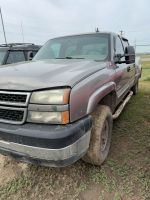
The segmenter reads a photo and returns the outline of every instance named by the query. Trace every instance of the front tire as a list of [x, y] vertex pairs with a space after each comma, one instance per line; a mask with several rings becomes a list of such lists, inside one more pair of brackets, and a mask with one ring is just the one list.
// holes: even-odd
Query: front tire
[[82, 158], [84, 161], [95, 165], [100, 165], [103, 163], [107, 156], [109, 151], [111, 140], [112, 133], [112, 129], [113, 121], [112, 114], [109, 107], [104, 105], [98, 105], [98, 106], [95, 112], [93, 114], [92, 112], [93, 122], [91, 134], [90, 142], [88, 151]]

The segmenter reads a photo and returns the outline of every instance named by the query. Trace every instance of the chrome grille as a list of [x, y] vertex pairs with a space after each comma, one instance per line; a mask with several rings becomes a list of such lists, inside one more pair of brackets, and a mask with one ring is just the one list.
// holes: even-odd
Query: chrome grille
[[26, 118], [27, 108], [14, 108], [10, 107], [0, 106], [0, 122], [7, 123], [16, 124], [20, 124], [24, 123]]
[[20, 122], [23, 120], [24, 112], [25, 111], [19, 110], [14, 110], [0, 109], [0, 119], [5, 120], [13, 121]]
[[27, 95], [12, 94], [10, 94], [0, 93], [0, 101], [3, 102], [18, 102], [16, 103], [20, 102], [25, 103], [26, 101]]
[[22, 92], [12, 92], [0, 91], [0, 104], [6, 105], [10, 105], [23, 106], [27, 106], [28, 101], [30, 96], [30, 93]]
[[16, 92], [4, 91], [0, 91], [0, 122], [14, 124], [22, 124], [25, 122], [27, 114], [27, 108], [30, 96], [30, 93], [24, 92]]

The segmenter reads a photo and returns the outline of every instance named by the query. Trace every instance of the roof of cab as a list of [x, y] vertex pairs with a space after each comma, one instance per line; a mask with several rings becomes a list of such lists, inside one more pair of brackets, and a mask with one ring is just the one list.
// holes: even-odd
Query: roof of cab
[[112, 32], [102, 32], [98, 31], [100, 32], [92, 32], [84, 33], [76, 34], [61, 36], [53, 38], [52, 39], [62, 38], [67, 37], [77, 36], [84, 35], [98, 34], [110, 34], [118, 36], [117, 35], [119, 34]]

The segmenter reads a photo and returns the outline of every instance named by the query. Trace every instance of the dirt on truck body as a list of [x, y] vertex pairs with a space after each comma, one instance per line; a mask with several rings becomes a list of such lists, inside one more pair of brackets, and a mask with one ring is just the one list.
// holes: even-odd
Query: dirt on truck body
[[[0, 68], [0, 153], [4, 155], [8, 155], [22, 161], [46, 166], [57, 167], [66, 166], [72, 164], [81, 158], [85, 161], [97, 165], [102, 164], [108, 155], [111, 141], [113, 119], [117, 117], [133, 94], [137, 94], [138, 90], [138, 81], [141, 76], [141, 67], [140, 58], [135, 56], [134, 48], [130, 46], [126, 38], [122, 38], [116, 34], [111, 32], [92, 33], [61, 37], [49, 40], [37, 53], [32, 61], [10, 65]], [[120, 106], [123, 99], [125, 101]]]

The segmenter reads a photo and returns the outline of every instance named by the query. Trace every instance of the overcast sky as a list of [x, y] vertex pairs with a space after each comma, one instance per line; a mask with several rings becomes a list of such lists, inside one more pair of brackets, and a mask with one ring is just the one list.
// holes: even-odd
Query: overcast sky
[[[0, 4], [2, 11], [7, 40], [8, 43], [15, 42], [29, 42], [37, 44], [43, 44], [49, 39], [59, 36], [78, 33], [91, 32], [95, 31], [95, 28], [98, 27], [100, 31], [111, 31], [120, 34], [120, 30], [124, 30], [124, 37], [128, 38], [130, 45], [134, 45], [135, 39], [137, 45], [145, 45], [150, 44], [150, 0], [90, 0], [44, 0], [0, 0]], [[137, 46], [136, 52], [150, 52], [150, 46]], [[5, 43], [1, 21], [0, 22], [0, 44]], [[21, 23], [22, 23], [24, 40], [22, 34]]]

